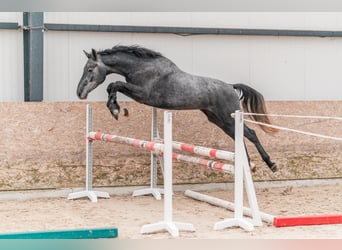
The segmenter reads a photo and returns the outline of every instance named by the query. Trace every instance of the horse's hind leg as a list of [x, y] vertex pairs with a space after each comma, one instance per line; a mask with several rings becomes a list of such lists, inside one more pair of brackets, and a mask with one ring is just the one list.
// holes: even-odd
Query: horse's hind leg
[[264, 161], [273, 172], [277, 171], [277, 164], [271, 161], [269, 156], [262, 146], [254, 130], [251, 129], [245, 125], [244, 126], [244, 136], [253, 143], [256, 147], [259, 153]]
[[[222, 120], [218, 119], [216, 115], [213, 113], [209, 111], [205, 110], [201, 110], [207, 117], [209, 121], [213, 123], [219, 127], [230, 137], [234, 140], [235, 140], [235, 120], [231, 118], [226, 119], [223, 123]], [[245, 148], [248, 161], [249, 165], [250, 165], [250, 157], [245, 144]]]

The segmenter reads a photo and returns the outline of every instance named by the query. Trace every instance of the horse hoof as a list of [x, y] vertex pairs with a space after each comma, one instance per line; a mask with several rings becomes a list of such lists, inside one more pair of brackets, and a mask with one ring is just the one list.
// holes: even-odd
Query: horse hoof
[[113, 117], [117, 120], [118, 120], [119, 114], [119, 110], [115, 109], [116, 110], [111, 111]]
[[257, 169], [255, 164], [254, 163], [250, 163], [250, 170], [254, 173], [255, 173]]
[[270, 168], [272, 172], [276, 172], [278, 169], [277, 165], [278, 164], [274, 163], [273, 164]]

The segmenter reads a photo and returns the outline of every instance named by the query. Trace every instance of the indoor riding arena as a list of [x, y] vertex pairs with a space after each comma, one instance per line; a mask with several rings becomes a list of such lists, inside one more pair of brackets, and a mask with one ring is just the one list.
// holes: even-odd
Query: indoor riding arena
[[[340, 66], [342, 57], [342, 34], [335, 30], [342, 31], [342, 13], [316, 13], [190, 12], [146, 13], [142, 12], [94, 13], [89, 18], [89, 13], [55, 12], [0, 12], [0, 47], [6, 62], [0, 69], [0, 132], [2, 136], [0, 144], [0, 238], [13, 237], [29, 237], [36, 232], [64, 232], [63, 238], [173, 239], [340, 239], [342, 234], [342, 103]], [[254, 144], [245, 138], [240, 146], [248, 151], [250, 167], [244, 150], [238, 151], [235, 141], [212, 122], [201, 108], [196, 109], [172, 110], [172, 141], [187, 144], [179, 150], [173, 148], [173, 152], [193, 162], [175, 158], [170, 165], [166, 164], [167, 146], [164, 113], [168, 108], [156, 108], [137, 102], [119, 92], [117, 101], [121, 108], [117, 120], [107, 108], [107, 87], [110, 82], [125, 81], [130, 78], [115, 73], [107, 76], [103, 83], [85, 98], [79, 99], [77, 90], [81, 77], [90, 72], [86, 67], [92, 59], [91, 50], [104, 51], [117, 45], [141, 47], [160, 53], [183, 71], [192, 75], [218, 79], [228, 84], [244, 83], [263, 95], [271, 125], [279, 132], [267, 135], [253, 119], [253, 111], [242, 111], [243, 124], [254, 130], [263, 148], [278, 167], [273, 172], [263, 160]], [[109, 137], [88, 138], [90, 131], [134, 139], [133, 146], [122, 142], [109, 142]], [[164, 229], [153, 232], [143, 231], [144, 226], [160, 222], [178, 231], [176, 235]], [[151, 189], [166, 193], [160, 197], [151, 194], [133, 195], [137, 190]], [[234, 160], [214, 158], [214, 152], [232, 152]], [[154, 151], [138, 142], [160, 144], [166, 150]], [[225, 219], [238, 223], [219, 230], [216, 223]], [[211, 155], [192, 156], [208, 149]], [[192, 230], [182, 230], [185, 223], [193, 225]], [[166, 180], [171, 180], [171, 190], [167, 190]], [[244, 212], [242, 205], [252, 211], [252, 215]], [[79, 198], [72, 197], [73, 193], [86, 194]], [[87, 112], [87, 106], [92, 106], [92, 117]], [[94, 233], [103, 228], [108, 234]], [[200, 150], [190, 149], [194, 145], [199, 146]], [[226, 172], [222, 164], [232, 169]], [[237, 202], [240, 189], [241, 203]], [[95, 82], [95, 76], [86, 78]], [[245, 164], [237, 164], [240, 158]], [[103, 199], [100, 194], [110, 195]], [[243, 227], [246, 222], [252, 227]], [[82, 230], [88, 233], [77, 235]], [[262, 223], [255, 223], [257, 217]]]

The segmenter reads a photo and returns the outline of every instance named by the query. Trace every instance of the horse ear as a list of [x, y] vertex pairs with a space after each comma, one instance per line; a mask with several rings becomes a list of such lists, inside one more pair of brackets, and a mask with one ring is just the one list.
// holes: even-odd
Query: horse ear
[[83, 51], [84, 53], [87, 57], [89, 60], [91, 58], [91, 54], [87, 52], [84, 50]]
[[92, 49], [91, 59], [95, 61], [97, 60], [97, 51], [94, 49]]

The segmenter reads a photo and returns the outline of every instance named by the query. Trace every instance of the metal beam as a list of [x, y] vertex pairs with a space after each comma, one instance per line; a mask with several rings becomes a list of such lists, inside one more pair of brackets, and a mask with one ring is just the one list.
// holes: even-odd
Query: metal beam
[[43, 17], [43, 12], [23, 12], [23, 32], [24, 54], [24, 101], [43, 101], [43, 39], [43, 28], [44, 24]]
[[182, 35], [236, 35], [259, 36], [285, 36], [308, 37], [342, 37], [342, 31], [331, 31], [309, 30], [292, 30], [270, 29], [245, 29], [223, 28], [179, 27], [151, 26], [137, 26], [115, 25], [91, 25], [69, 24], [56, 24], [46, 23], [44, 27], [46, 30], [57, 31], [67, 31], [100, 32], [122, 32], [145, 33], [168, 33]]
[[18, 23], [4, 22], [0, 22], [0, 29], [5, 29], [14, 30], [18, 30], [20, 27]]

